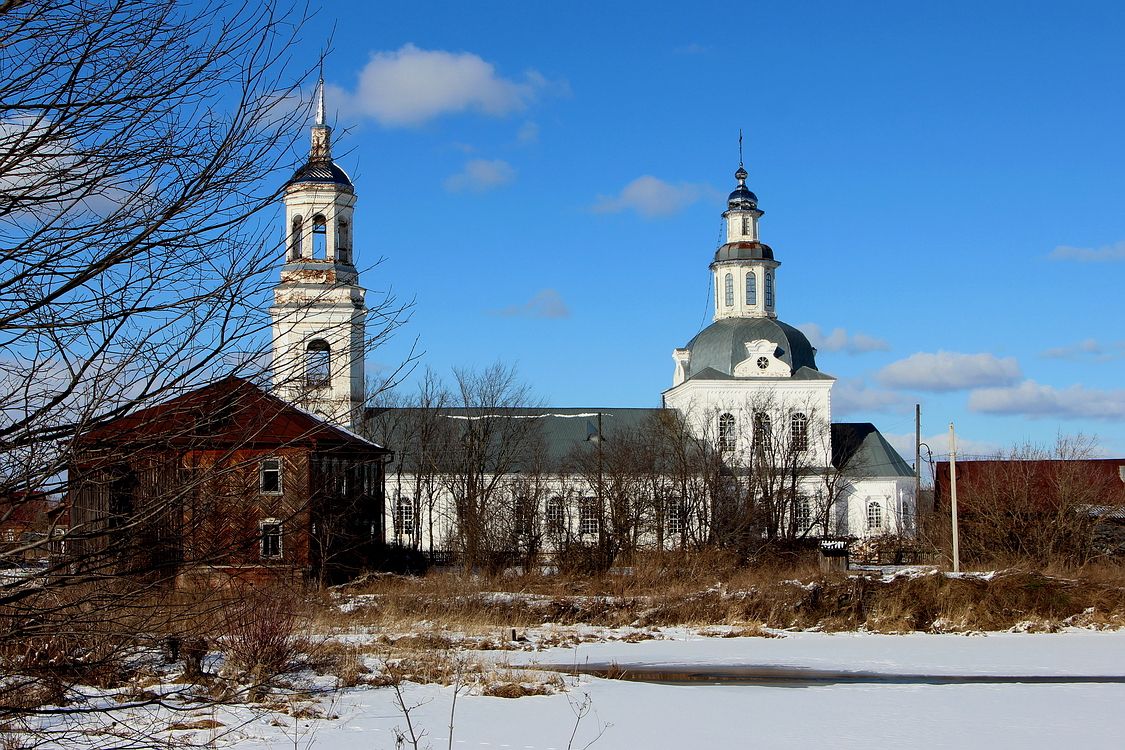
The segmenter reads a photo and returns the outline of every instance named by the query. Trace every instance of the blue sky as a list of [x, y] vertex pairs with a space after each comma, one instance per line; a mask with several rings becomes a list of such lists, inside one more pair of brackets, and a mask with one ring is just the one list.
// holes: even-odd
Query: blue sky
[[949, 420], [956, 421], [964, 453], [982, 453], [1020, 441], [1052, 442], [1058, 433], [1096, 433], [1106, 454], [1125, 455], [1125, 339], [1122, 292], [1125, 276], [1125, 4], [1020, 2], [692, 4], [339, 2], [325, 5], [306, 27], [293, 61], [312, 58], [331, 36], [326, 72], [338, 159], [357, 186], [356, 248], [363, 275], [372, 296], [386, 290], [417, 301], [411, 322], [373, 356], [376, 365], [396, 363], [415, 338], [434, 370], [512, 362], [544, 400], [558, 406], [655, 406], [672, 379], [672, 353], [710, 321], [709, 260], [717, 244], [724, 197], [734, 184], [738, 129], [744, 129], [749, 183], [760, 199], [762, 236], [783, 263], [778, 276], [778, 314], [813, 337], [820, 369], [835, 376], [834, 419], [873, 422], [902, 446], [913, 431], [913, 403], [923, 404], [923, 435], [939, 455]]

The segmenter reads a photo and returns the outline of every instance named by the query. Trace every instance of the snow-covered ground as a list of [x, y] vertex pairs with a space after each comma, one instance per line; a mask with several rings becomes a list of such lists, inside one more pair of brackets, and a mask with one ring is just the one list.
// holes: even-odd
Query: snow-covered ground
[[[583, 677], [567, 677], [568, 692], [515, 699], [460, 695], [456, 707], [453, 748], [470, 749], [562, 750], [583, 748], [601, 734], [592, 746], [595, 750], [682, 748], [967, 748], [1119, 748], [1125, 735], [1125, 683], [1071, 684], [846, 684], [794, 687], [743, 685], [662, 685]], [[774, 665], [905, 674], [1086, 675], [1125, 677], [1125, 632], [1070, 631], [1058, 634], [908, 635], [785, 633], [783, 638], [701, 638], [685, 630], [668, 630], [666, 641], [586, 643], [575, 648], [495, 654], [513, 664], [592, 662], [658, 665]], [[322, 750], [394, 749], [396, 732], [408, 726], [390, 688], [359, 687], [320, 700], [319, 710], [339, 718], [299, 720], [240, 707], [177, 716], [175, 720], [215, 719], [224, 727], [194, 732], [196, 741], [217, 734], [219, 744], [247, 748], [307, 747]], [[407, 685], [403, 689], [413, 725], [427, 732], [420, 747], [448, 747], [452, 687]], [[571, 742], [578, 708], [588, 699], [590, 707]]]

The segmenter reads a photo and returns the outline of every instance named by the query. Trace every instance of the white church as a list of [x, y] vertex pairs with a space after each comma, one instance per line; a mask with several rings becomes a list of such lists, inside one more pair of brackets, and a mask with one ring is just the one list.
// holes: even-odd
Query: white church
[[[527, 523], [542, 524], [576, 538], [596, 538], [606, 523], [604, 502], [592, 482], [567, 468], [567, 457], [611, 449], [615, 438], [663, 415], [678, 414], [695, 439], [708, 445], [732, 478], [762, 471], [763, 461], [787, 461], [792, 501], [783, 512], [812, 537], [867, 539], [887, 534], [912, 535], [916, 508], [914, 473], [872, 424], [831, 422], [833, 377], [817, 369], [816, 351], [802, 332], [780, 320], [779, 259], [758, 237], [762, 212], [740, 163], [724, 212], [725, 239], [709, 261], [715, 291], [713, 321], [682, 347], [673, 349], [674, 375], [657, 409], [509, 408], [485, 415], [468, 408], [447, 408], [419, 416], [418, 409], [371, 408], [364, 403], [365, 301], [355, 265], [352, 231], [356, 194], [348, 175], [331, 160], [331, 129], [325, 124], [322, 84], [308, 162], [298, 169], [285, 188], [286, 256], [273, 307], [273, 391], [284, 399], [346, 429], [372, 436], [396, 454], [387, 474], [384, 541], [430, 552], [446, 551], [457, 543], [458, 488], [452, 478], [441, 476], [442, 458], [428, 455], [415, 434], [384, 430], [388, 421], [408, 426], [411, 415], [459, 426], [474, 418], [534, 423], [545, 471], [535, 493], [527, 494], [528, 466], [504, 464], [505, 477], [492, 477], [488, 487], [508, 494]], [[662, 512], [660, 529], [642, 534], [646, 544], [672, 547], [701, 515]]]

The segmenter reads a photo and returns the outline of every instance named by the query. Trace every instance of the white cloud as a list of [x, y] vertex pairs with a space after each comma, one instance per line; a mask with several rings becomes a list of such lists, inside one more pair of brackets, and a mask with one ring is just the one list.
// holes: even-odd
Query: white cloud
[[343, 108], [359, 115], [368, 116], [387, 126], [415, 126], [442, 115], [467, 111], [476, 111], [492, 116], [503, 116], [524, 110], [537, 92], [549, 84], [543, 76], [528, 70], [519, 81], [498, 76], [493, 64], [472, 53], [421, 49], [409, 43], [397, 50], [376, 52], [361, 72], [357, 88], [353, 95], [335, 88], [330, 94], [332, 101], [342, 94]]
[[1104, 262], [1125, 261], [1125, 240], [1095, 248], [1084, 248], [1062, 245], [1055, 247], [1047, 257], [1052, 260], [1087, 262]]
[[839, 415], [872, 412], [901, 411], [907, 407], [907, 401], [899, 394], [880, 389], [870, 388], [860, 379], [840, 379], [834, 386], [831, 393], [833, 413]]
[[461, 171], [447, 177], [443, 182], [445, 189], [452, 192], [470, 191], [475, 192], [483, 192], [510, 183], [515, 179], [516, 171], [508, 162], [498, 159], [494, 160], [472, 159], [467, 162]]
[[993, 414], [1021, 415], [1034, 418], [1045, 417], [1057, 418], [1125, 420], [1125, 389], [1107, 390], [1091, 389], [1081, 385], [1074, 385], [1061, 389], [1030, 380], [1026, 380], [1011, 387], [983, 388], [972, 391], [969, 396], [968, 405], [971, 411]]
[[804, 332], [814, 347], [821, 351], [842, 351], [853, 354], [875, 351], [886, 351], [891, 348], [886, 341], [863, 333], [848, 334], [844, 328], [839, 327], [835, 328], [829, 333], [825, 333], [817, 323], [807, 323], [796, 326]]
[[537, 142], [539, 138], [539, 127], [537, 123], [529, 120], [524, 123], [517, 132], [517, 140], [522, 144], [529, 144]]
[[626, 185], [617, 196], [599, 196], [592, 209], [595, 213], [616, 213], [631, 209], [646, 217], [655, 217], [671, 215], [692, 204], [711, 191], [706, 186], [689, 183], [672, 184], [649, 175], [642, 175]]
[[[995, 443], [966, 436], [958, 432], [956, 437], [958, 456], [962, 458], [989, 458], [1003, 455], [1003, 447]], [[949, 452], [949, 434], [946, 430], [929, 436], [922, 434], [922, 462], [924, 475], [928, 475], [928, 461], [931, 455], [934, 460], [948, 460]], [[915, 455], [915, 433], [883, 433], [888, 442], [899, 452], [908, 463], [913, 464]], [[925, 450], [928, 445], [929, 451]]]
[[570, 311], [561, 296], [556, 290], [548, 288], [540, 291], [526, 303], [519, 305], [515, 305], [494, 311], [494, 314], [504, 317], [558, 318], [566, 318], [570, 316]]
[[942, 392], [985, 386], [1011, 385], [1022, 377], [1019, 365], [1014, 357], [1001, 358], [989, 353], [969, 354], [941, 351], [934, 353], [920, 352], [886, 366], [876, 376], [879, 383], [891, 388]]
[[1075, 360], [1080, 359], [1093, 359], [1097, 361], [1108, 361], [1125, 357], [1125, 340], [1103, 345], [1092, 337], [1072, 344], [1050, 348], [1040, 353], [1043, 358]]

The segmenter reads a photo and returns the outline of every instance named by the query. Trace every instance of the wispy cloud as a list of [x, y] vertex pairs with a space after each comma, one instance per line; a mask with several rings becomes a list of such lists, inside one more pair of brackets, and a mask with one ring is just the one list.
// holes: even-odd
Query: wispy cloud
[[1086, 248], [1062, 245], [1055, 247], [1047, 257], [1052, 260], [1086, 262], [1114, 262], [1125, 261], [1125, 240], [1095, 248]]
[[1081, 360], [1108, 361], [1125, 357], [1125, 341], [1118, 341], [1103, 345], [1095, 339], [1089, 338], [1072, 344], [1050, 348], [1040, 353], [1042, 357], [1052, 359]]
[[710, 45], [706, 45], [698, 43], [690, 43], [673, 49], [676, 54], [687, 55], [700, 55], [709, 53], [714, 48]]
[[443, 182], [445, 189], [451, 192], [482, 192], [502, 186], [511, 182], [515, 179], [516, 171], [508, 162], [501, 160], [472, 159], [467, 162], [460, 172], [448, 176]]
[[361, 72], [356, 90], [349, 92], [333, 87], [329, 96], [342, 109], [354, 115], [371, 117], [385, 126], [416, 126], [443, 115], [468, 111], [478, 112], [491, 116], [504, 116], [525, 110], [539, 92], [551, 84], [536, 71], [528, 71], [518, 78], [506, 78], [498, 74], [494, 65], [473, 53], [423, 49], [408, 43], [397, 50], [375, 52]]
[[646, 217], [660, 217], [675, 214], [711, 192], [708, 186], [683, 182], [675, 184], [669, 183], [650, 175], [643, 175], [630, 182], [615, 196], [599, 196], [591, 209], [596, 213], [616, 213], [631, 210]]
[[833, 387], [831, 395], [833, 413], [838, 415], [877, 412], [896, 412], [905, 410], [908, 406], [907, 401], [901, 394], [868, 386], [861, 378], [840, 379]]
[[530, 120], [523, 123], [517, 132], [517, 139], [520, 144], [529, 144], [536, 143], [539, 138], [539, 125], [535, 122]]
[[970, 410], [982, 413], [1006, 415], [1019, 415], [1034, 418], [1061, 418], [1119, 420], [1125, 418], [1125, 389], [1105, 390], [1087, 388], [1082, 385], [1074, 385], [1060, 389], [1028, 379], [1014, 386], [976, 389], [970, 393], [968, 403]]
[[804, 332], [814, 347], [821, 351], [829, 351], [834, 352], [841, 351], [851, 354], [856, 354], [875, 351], [886, 351], [890, 349], [890, 345], [884, 340], [861, 332], [850, 334], [842, 327], [835, 328], [830, 332], [826, 332], [816, 323], [807, 323], [796, 326]]
[[493, 314], [503, 317], [551, 318], [554, 319], [570, 317], [570, 311], [559, 293], [554, 289], [548, 288], [540, 291], [526, 303], [495, 310]]
[[990, 353], [967, 354], [943, 351], [932, 353], [920, 352], [892, 363], [883, 368], [876, 377], [881, 384], [891, 388], [940, 392], [988, 386], [999, 386], [1014, 383], [1020, 379], [1021, 373], [1017, 360], [1013, 357], [1000, 358]]

